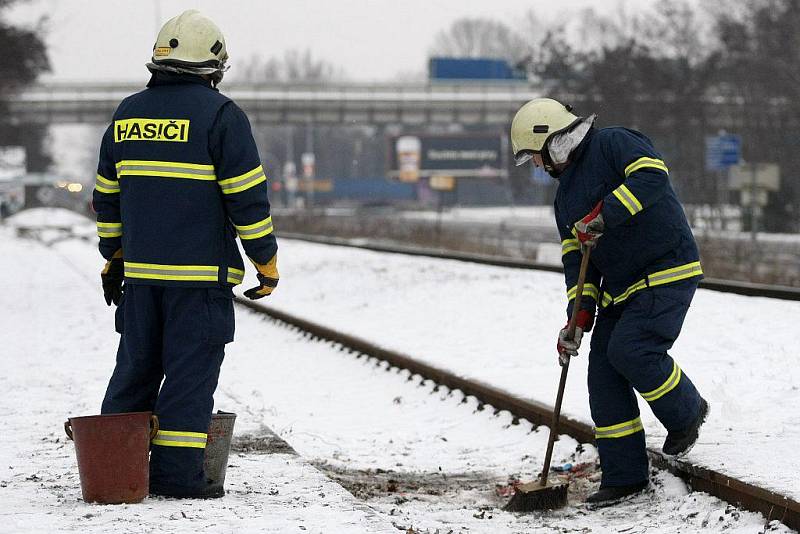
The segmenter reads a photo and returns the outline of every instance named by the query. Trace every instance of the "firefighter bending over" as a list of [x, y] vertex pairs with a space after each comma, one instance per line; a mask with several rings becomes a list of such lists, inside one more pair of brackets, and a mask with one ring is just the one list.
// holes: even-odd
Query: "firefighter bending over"
[[562, 259], [565, 273], [569, 315], [575, 295], [582, 246], [593, 247], [574, 340], [565, 340], [565, 329], [560, 332], [557, 344], [560, 360], [577, 355], [582, 335], [594, 326], [589, 355], [588, 381], [591, 411], [602, 471], [601, 489], [587, 499], [590, 503], [612, 504], [627, 496], [643, 491], [648, 485], [648, 459], [635, 391], [646, 401], [668, 432], [662, 451], [669, 455], [685, 455], [698, 439], [699, 429], [708, 414], [708, 406], [686, 374], [667, 353], [677, 338], [702, 273], [697, 246], [680, 203], [670, 183], [668, 168], [647, 137], [636, 131], [619, 127], [597, 129], [593, 125], [595, 116], [577, 117], [569, 108], [552, 99], [539, 98], [526, 103], [514, 117], [511, 130], [512, 148], [518, 165], [531, 160], [559, 181], [555, 202], [555, 217], [562, 244]]

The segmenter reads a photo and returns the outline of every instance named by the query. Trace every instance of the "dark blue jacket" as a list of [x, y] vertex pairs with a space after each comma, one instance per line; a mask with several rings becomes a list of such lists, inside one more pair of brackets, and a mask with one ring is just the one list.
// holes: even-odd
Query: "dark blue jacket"
[[277, 252], [267, 192], [267, 182], [247, 118], [238, 106], [198, 76], [155, 73], [147, 89], [123, 99], [103, 137], [93, 198], [102, 255], [109, 260], [117, 250], [122, 249], [126, 283], [198, 287], [240, 284], [244, 275], [244, 266], [235, 241], [238, 233], [247, 255], [257, 263], [266, 264]]
[[681, 205], [669, 181], [668, 169], [648, 138], [639, 132], [619, 127], [591, 129], [571, 157], [571, 162], [561, 175], [555, 201], [555, 216], [562, 243], [562, 255], [569, 302], [568, 313], [575, 295], [580, 261], [580, 249], [573, 225], [590, 212], [602, 199], [605, 230], [592, 253], [584, 294], [584, 308], [593, 311], [598, 300], [604, 306], [621, 304], [637, 292], [648, 287], [702, 276], [697, 246]]

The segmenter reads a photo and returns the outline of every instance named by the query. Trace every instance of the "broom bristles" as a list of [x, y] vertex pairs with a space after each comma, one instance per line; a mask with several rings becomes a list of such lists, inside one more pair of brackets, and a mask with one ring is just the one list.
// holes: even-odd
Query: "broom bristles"
[[504, 508], [505, 511], [514, 512], [528, 512], [536, 510], [550, 510], [560, 508], [566, 505], [568, 501], [568, 484], [563, 484], [551, 485], [542, 486], [537, 486], [533, 489], [524, 489], [520, 486]]

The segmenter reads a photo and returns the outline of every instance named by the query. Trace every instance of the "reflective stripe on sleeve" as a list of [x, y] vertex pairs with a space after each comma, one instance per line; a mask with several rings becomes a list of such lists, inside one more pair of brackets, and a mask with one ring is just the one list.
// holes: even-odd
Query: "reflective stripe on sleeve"
[[98, 173], [96, 177], [95, 189], [100, 192], [108, 194], [115, 194], [120, 192], [119, 181], [107, 179]]
[[673, 369], [671, 374], [661, 386], [649, 392], [641, 393], [642, 398], [648, 402], [652, 402], [662, 397], [674, 389], [680, 381], [682, 372], [675, 362], [673, 362]]
[[562, 256], [574, 251], [580, 251], [580, 243], [578, 239], [567, 239], [562, 241], [561, 246], [562, 244]]
[[250, 225], [234, 225], [241, 240], [245, 240], [256, 239], [267, 235], [273, 233], [273, 225], [271, 216]]
[[138, 263], [124, 261], [124, 276], [129, 278], [150, 279], [176, 281], [202, 281], [217, 282], [219, 267], [215, 266], [183, 265], [170, 265]]
[[613, 191], [614, 196], [618, 199], [623, 206], [629, 211], [632, 216], [643, 210], [642, 205], [633, 193], [623, 184]]
[[[590, 283], [584, 284], [583, 292], [583, 296], [587, 296], [592, 297], [596, 301], [599, 294], [599, 291], [596, 285]], [[567, 291], [568, 300], [571, 300], [575, 298], [577, 294], [577, 284]]]
[[152, 442], [153, 445], [176, 447], [206, 448], [207, 437], [207, 433], [173, 431], [159, 430]]
[[122, 222], [97, 222], [97, 233], [99, 237], [104, 238], [109, 238], [118, 237], [122, 236]]
[[237, 285], [242, 283], [244, 278], [245, 272], [244, 270], [236, 269], [237, 268], [228, 267], [227, 272], [227, 282], [232, 284]]
[[643, 426], [640, 417], [635, 418], [635, 419], [614, 425], [602, 427], [595, 427], [595, 439], [610, 438], [619, 438], [634, 434], [643, 430]]
[[267, 180], [263, 167], [261, 165], [241, 175], [234, 177], [225, 179], [218, 182], [223, 194], [232, 194], [247, 190]]
[[654, 168], [662, 171], [668, 174], [669, 172], [664, 160], [647, 157], [641, 157], [636, 160], [627, 166], [624, 173], [626, 178], [631, 174], [642, 168]]
[[191, 179], [205, 181], [215, 181], [216, 177], [213, 165], [163, 161], [137, 160], [123, 160], [116, 164], [118, 177], [129, 176], [148, 176], [168, 178], [178, 178]]

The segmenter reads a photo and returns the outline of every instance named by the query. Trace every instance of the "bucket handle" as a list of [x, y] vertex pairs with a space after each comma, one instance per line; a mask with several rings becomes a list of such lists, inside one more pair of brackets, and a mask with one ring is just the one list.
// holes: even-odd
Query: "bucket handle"
[[153, 413], [150, 417], [150, 440], [152, 441], [156, 436], [158, 432], [159, 428], [159, 422], [158, 417]]
[[[159, 428], [159, 424], [157, 415], [150, 415], [150, 438], [151, 442], [157, 435]], [[70, 440], [74, 440], [71, 426], [71, 422], [68, 420], [64, 422], [64, 429], [67, 436]]]

